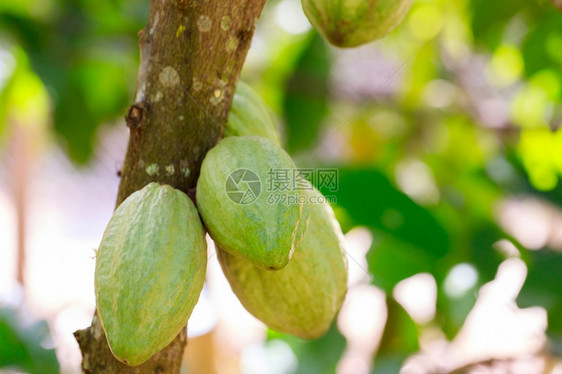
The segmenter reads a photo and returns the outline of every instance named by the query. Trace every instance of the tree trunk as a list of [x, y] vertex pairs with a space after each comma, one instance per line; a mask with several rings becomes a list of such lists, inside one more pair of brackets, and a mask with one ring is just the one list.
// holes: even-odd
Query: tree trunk
[[[195, 187], [201, 163], [207, 151], [215, 145], [222, 136], [236, 82], [243, 64], [259, 16], [266, 0], [152, 0], [148, 24], [139, 34], [140, 54], [141, 54], [135, 102], [129, 109], [126, 120], [131, 132], [117, 199], [117, 206], [128, 196], [153, 181], [168, 184], [185, 192]], [[89, 328], [75, 332], [83, 357], [82, 368], [85, 373], [178, 373], [181, 364], [182, 354], [187, 341], [185, 328], [170, 345], [140, 366], [128, 367], [115, 360], [108, 347], [105, 335], [96, 314]]]

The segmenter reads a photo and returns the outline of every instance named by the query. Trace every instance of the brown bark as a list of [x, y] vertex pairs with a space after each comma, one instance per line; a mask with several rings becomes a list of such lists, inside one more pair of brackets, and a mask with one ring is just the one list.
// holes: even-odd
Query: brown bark
[[[148, 24], [139, 34], [139, 40], [141, 55], [135, 102], [130, 108], [126, 118], [131, 133], [117, 199], [117, 206], [129, 195], [152, 181], [168, 184], [186, 192], [195, 186], [201, 163], [207, 151], [215, 145], [222, 136], [235, 86], [254, 32], [256, 22], [263, 8], [265, 0], [207, 0], [203, 1], [187, 0], [152, 0]], [[83, 355], [82, 369], [87, 373], [179, 373], [183, 350], [187, 341], [185, 328], [169, 346], [138, 367], [128, 367], [115, 360], [108, 348], [105, 335], [96, 315], [90, 327], [75, 334]]]

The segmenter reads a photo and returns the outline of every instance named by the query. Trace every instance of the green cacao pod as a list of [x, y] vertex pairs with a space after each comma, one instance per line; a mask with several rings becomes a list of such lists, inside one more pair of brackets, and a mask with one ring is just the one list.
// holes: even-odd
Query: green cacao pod
[[292, 174], [296, 168], [289, 155], [266, 138], [256, 136], [226, 137], [208, 152], [202, 164], [200, 176], [198, 180], [196, 195], [198, 208], [209, 234], [222, 249], [236, 256], [242, 257], [265, 269], [281, 269], [287, 265], [295, 248], [305, 231], [299, 221], [308, 219], [302, 203], [302, 191], [279, 191], [287, 199], [272, 201], [271, 176], [272, 171], [281, 170]]
[[303, 9], [309, 20], [314, 26], [331, 44], [341, 47], [354, 47], [382, 38], [399, 25], [409, 10], [413, 0], [302, 0]]
[[268, 109], [259, 95], [249, 86], [242, 81], [238, 81], [234, 95], [230, 112], [225, 132], [225, 137], [230, 136], [237, 136], [254, 135], [267, 138], [276, 146], [281, 147], [280, 135], [276, 125], [272, 119]]
[[[307, 230], [302, 241], [296, 249], [290, 263], [284, 268], [277, 271], [269, 271], [258, 268], [248, 261], [231, 255], [217, 248], [218, 258], [224, 273], [230, 284], [232, 289], [246, 309], [252, 314], [274, 330], [295, 335], [305, 339], [312, 339], [322, 336], [327, 330], [343, 302], [347, 289], [347, 262], [341, 245], [344, 236], [329, 204], [325, 203], [309, 204], [310, 218]], [[322, 197], [317, 190], [310, 196]]]
[[116, 358], [126, 364], [133, 366], [141, 364], [172, 341], [186, 324], [198, 299], [204, 283], [207, 259], [205, 234], [196, 209], [187, 195], [169, 186], [152, 183], [130, 195], [115, 211], [104, 233], [97, 255], [95, 273], [95, 289], [98, 313], [111, 350]]

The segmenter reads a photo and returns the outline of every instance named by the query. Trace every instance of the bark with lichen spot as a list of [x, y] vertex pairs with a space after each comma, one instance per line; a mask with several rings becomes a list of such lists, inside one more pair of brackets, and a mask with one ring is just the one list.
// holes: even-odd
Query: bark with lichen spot
[[[196, 185], [201, 163], [207, 151], [215, 145], [222, 136], [235, 86], [254, 32], [256, 23], [266, 0], [152, 0], [148, 24], [138, 35], [141, 55], [135, 101], [125, 118], [130, 131], [130, 137], [117, 199], [117, 206], [130, 194], [151, 182], [166, 183], [187, 193]], [[187, 341], [185, 328], [172, 343], [140, 366], [129, 367], [117, 361], [110, 352], [103, 329], [96, 314], [89, 328], [74, 333], [83, 355], [82, 368], [84, 373], [179, 373], [183, 351]]]

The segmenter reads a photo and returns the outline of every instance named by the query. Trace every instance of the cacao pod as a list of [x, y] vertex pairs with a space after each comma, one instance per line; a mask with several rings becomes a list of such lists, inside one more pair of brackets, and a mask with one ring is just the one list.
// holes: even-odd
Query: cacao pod
[[204, 283], [207, 259], [205, 233], [196, 209], [186, 194], [169, 186], [150, 183], [142, 189], [130, 195], [115, 211], [104, 233], [97, 255], [95, 274], [95, 291], [99, 318], [106, 333], [110, 349], [116, 358], [126, 364], [133, 366], [141, 364], [172, 341], [186, 324], [198, 299]]
[[226, 137], [207, 153], [202, 165], [197, 185], [196, 197], [198, 208], [209, 234], [222, 249], [236, 256], [240, 256], [265, 269], [281, 269], [287, 265], [297, 244], [305, 231], [299, 222], [308, 218], [303, 208], [301, 191], [279, 191], [287, 198], [282, 201], [275, 201], [271, 199], [272, 194], [267, 191], [272, 171], [279, 170], [292, 174], [296, 167], [289, 155], [266, 138], [256, 136]]
[[230, 112], [225, 132], [225, 137], [230, 136], [239, 136], [252, 135], [261, 136], [267, 138], [276, 146], [281, 147], [281, 143], [279, 131], [261, 97], [249, 86], [242, 81], [238, 81], [234, 95]]
[[[326, 332], [343, 302], [347, 289], [347, 262], [341, 245], [344, 236], [329, 204], [323, 203], [308, 204], [310, 211], [310, 218], [307, 231], [288, 265], [279, 271], [269, 271], [260, 269], [247, 260], [233, 256], [217, 247], [217, 255], [224, 273], [230, 284], [232, 289], [246, 309], [257, 318], [273, 329], [307, 339], [318, 338]], [[316, 201], [323, 196], [316, 190], [309, 195], [316, 197]]]
[[399, 25], [409, 10], [413, 0], [302, 0], [303, 9], [310, 22], [331, 44], [340, 47], [354, 47], [382, 38]]

